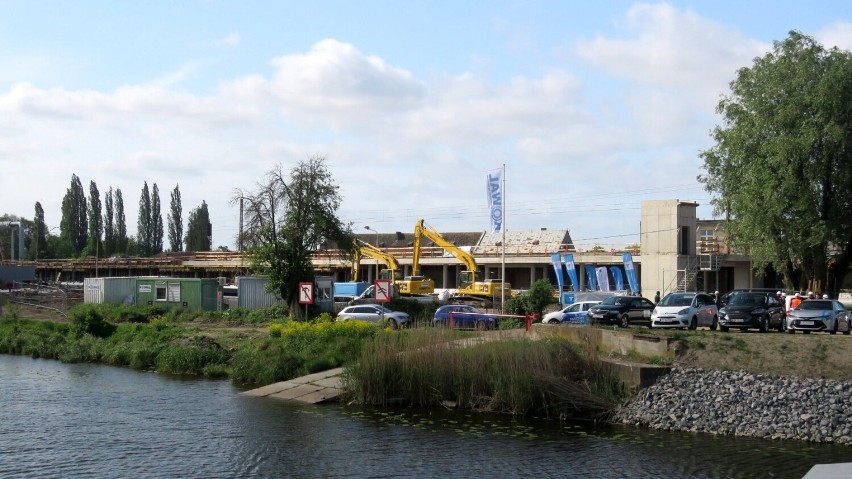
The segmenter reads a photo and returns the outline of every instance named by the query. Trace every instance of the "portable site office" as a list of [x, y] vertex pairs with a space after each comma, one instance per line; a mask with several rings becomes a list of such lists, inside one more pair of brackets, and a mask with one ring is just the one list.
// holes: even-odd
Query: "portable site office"
[[171, 307], [195, 310], [215, 311], [221, 309], [221, 287], [218, 279], [200, 278], [163, 278], [159, 277], [151, 278], [139, 277], [136, 281], [136, 305], [143, 306], [161, 305]]

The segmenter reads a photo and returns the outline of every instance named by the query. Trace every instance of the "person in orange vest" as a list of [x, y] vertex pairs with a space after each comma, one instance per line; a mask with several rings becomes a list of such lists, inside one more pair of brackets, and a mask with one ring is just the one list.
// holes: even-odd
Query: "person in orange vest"
[[794, 297], [791, 301], [790, 308], [791, 310], [795, 309], [801, 304], [802, 300], [801, 294], [797, 292]]

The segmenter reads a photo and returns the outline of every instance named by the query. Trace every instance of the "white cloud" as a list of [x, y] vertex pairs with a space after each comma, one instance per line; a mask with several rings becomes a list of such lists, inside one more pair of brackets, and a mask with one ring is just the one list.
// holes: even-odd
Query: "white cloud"
[[214, 43], [218, 46], [235, 46], [240, 44], [241, 40], [241, 36], [238, 32], [233, 32], [218, 40]]
[[845, 21], [837, 21], [825, 27], [815, 34], [815, 38], [826, 48], [838, 47], [843, 50], [847, 50], [852, 51], [852, 23]]

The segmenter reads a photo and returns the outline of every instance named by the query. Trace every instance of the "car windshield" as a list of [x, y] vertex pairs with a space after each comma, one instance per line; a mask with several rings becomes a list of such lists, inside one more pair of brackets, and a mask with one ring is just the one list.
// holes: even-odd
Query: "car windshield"
[[658, 304], [658, 306], [689, 306], [691, 303], [695, 295], [693, 294], [669, 294], [662, 299]]
[[767, 302], [765, 294], [759, 293], [740, 293], [735, 295], [730, 298], [728, 304], [731, 305], [753, 306], [760, 305], [766, 305]]
[[377, 310], [377, 312], [382, 312], [386, 314], [388, 313], [392, 313], [393, 311], [381, 305], [373, 305]]
[[833, 308], [831, 301], [820, 301], [812, 300], [803, 302], [795, 309], [800, 310], [832, 310]]
[[601, 302], [600, 305], [629, 305], [633, 299], [629, 297], [610, 297]]

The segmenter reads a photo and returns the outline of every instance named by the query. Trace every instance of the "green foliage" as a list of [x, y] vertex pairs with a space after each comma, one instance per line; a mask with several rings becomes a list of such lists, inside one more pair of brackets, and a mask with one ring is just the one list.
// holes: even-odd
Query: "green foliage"
[[509, 298], [506, 302], [505, 310], [507, 314], [516, 315], [525, 315], [531, 310], [531, 306], [529, 304], [527, 295], [520, 295]]
[[80, 179], [74, 174], [72, 174], [71, 184], [62, 201], [62, 218], [60, 224], [60, 235], [70, 248], [74, 256], [79, 255], [86, 246], [88, 238], [88, 230], [87, 207], [85, 193]]
[[107, 337], [114, 332], [115, 326], [105, 320], [98, 308], [93, 305], [87, 305], [83, 304], [73, 309], [68, 316], [70, 325], [69, 330], [69, 334], [76, 338], [81, 338], [85, 335], [90, 335], [101, 338]]
[[170, 210], [167, 216], [168, 228], [168, 235], [170, 250], [174, 252], [182, 251], [183, 239], [182, 210], [180, 189], [177, 184], [171, 193]]
[[529, 313], [533, 314], [537, 314], [539, 318], [543, 315], [543, 312], [548, 305], [554, 302], [553, 293], [553, 287], [548, 280], [544, 279], [534, 281], [526, 294], [527, 298], [527, 304], [529, 308]]
[[345, 257], [351, 257], [354, 248], [352, 231], [336, 217], [341, 201], [338, 189], [324, 163], [324, 158], [313, 157], [300, 163], [289, 172], [285, 172], [280, 165], [267, 173], [266, 179], [258, 191], [254, 193], [239, 191], [234, 195], [234, 201], [243, 201], [247, 226], [244, 240], [255, 270], [269, 276], [268, 289], [276, 292], [290, 307], [290, 314], [294, 317], [299, 317], [303, 314], [296, 300], [299, 282], [313, 281], [314, 274], [310, 253], [320, 245], [333, 241]]
[[[731, 92], [720, 101], [717, 110], [723, 117], [723, 124], [712, 131], [716, 145], [701, 153], [706, 171], [699, 179], [715, 197], [712, 201], [717, 215], [732, 218], [725, 226], [728, 241], [740, 251], [750, 254], [758, 267], [770, 264], [784, 275], [786, 286], [795, 289], [814, 279], [820, 280], [826, 289], [837, 291], [852, 262], [852, 217], [848, 213], [852, 205], [852, 147], [852, 53], [835, 49], [826, 50], [811, 38], [792, 31], [784, 41], [775, 43], [772, 51], [754, 61], [752, 67], [740, 69], [731, 85]], [[832, 260], [831, 255], [837, 250], [842, 253]]]
[[153, 255], [153, 242], [154, 234], [152, 220], [152, 206], [151, 197], [147, 183], [148, 182], [144, 182], [144, 186], [140, 195], [138, 216], [137, 229], [137, 238], [140, 256], [147, 257]]
[[296, 377], [303, 371], [304, 361], [300, 356], [291, 351], [279, 340], [271, 338], [250, 346], [235, 353], [231, 360], [231, 378], [238, 382], [268, 384]]
[[210, 221], [208, 209], [206, 202], [202, 201], [201, 205], [190, 212], [188, 220], [187, 229], [185, 240], [186, 247], [186, 251], [211, 251], [211, 240], [208, 234], [208, 225], [210, 225]]

